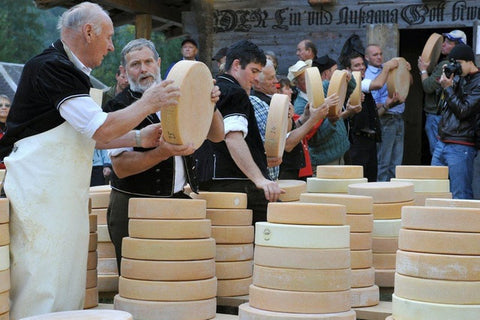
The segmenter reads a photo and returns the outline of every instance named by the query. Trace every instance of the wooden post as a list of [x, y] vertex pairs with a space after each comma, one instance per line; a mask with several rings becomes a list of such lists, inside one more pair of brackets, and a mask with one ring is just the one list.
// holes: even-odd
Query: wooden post
[[152, 25], [152, 18], [150, 14], [137, 14], [135, 20], [135, 25], [136, 39], [140, 38], [151, 39]]
[[205, 63], [209, 66], [211, 65], [211, 59], [213, 55], [212, 51], [213, 51], [213, 0], [192, 0], [191, 5], [191, 10], [194, 12], [197, 25], [199, 46], [199, 60]]

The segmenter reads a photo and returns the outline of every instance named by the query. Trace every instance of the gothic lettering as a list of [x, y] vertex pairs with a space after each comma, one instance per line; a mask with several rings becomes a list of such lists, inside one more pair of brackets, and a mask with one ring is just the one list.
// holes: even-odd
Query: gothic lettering
[[428, 12], [428, 8], [424, 5], [409, 5], [405, 7], [404, 7], [401, 12], [401, 16], [405, 22], [406, 22], [410, 25], [414, 25], [423, 24], [425, 21], [425, 16]]

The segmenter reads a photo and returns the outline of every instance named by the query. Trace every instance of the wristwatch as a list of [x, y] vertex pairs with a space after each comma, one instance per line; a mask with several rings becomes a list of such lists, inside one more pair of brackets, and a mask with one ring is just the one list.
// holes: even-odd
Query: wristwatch
[[425, 70], [421, 70], [420, 72], [421, 76], [423, 74], [427, 74], [427, 71]]

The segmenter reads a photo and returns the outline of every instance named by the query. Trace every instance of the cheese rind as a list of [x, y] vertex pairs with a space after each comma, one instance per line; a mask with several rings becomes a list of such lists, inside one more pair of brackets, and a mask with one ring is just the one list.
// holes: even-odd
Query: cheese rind
[[351, 307], [363, 307], [374, 306], [378, 304], [380, 300], [380, 296], [379, 287], [375, 285], [370, 286], [362, 288], [351, 288]]
[[356, 214], [347, 214], [346, 217], [346, 224], [350, 226], [350, 232], [353, 233], [371, 233], [373, 230], [373, 215], [371, 214], [360, 215]]
[[97, 287], [93, 287], [93, 288], [86, 289], [85, 294], [84, 305], [84, 309], [89, 309], [98, 306], [98, 299], [99, 301], [98, 293], [98, 289]]
[[362, 196], [342, 194], [315, 193], [304, 193], [300, 195], [300, 202], [311, 203], [319, 203], [340, 204], [346, 206], [346, 214], [372, 214], [373, 201], [372, 197], [368, 196]]
[[202, 199], [207, 201], [206, 207], [209, 209], [213, 208], [218, 209], [247, 209], [247, 197], [246, 193], [222, 192], [201, 192], [199, 193], [191, 193], [190, 196], [194, 199]]
[[331, 179], [360, 179], [364, 178], [363, 171], [363, 166], [355, 165], [317, 165], [316, 178]]
[[91, 215], [97, 215], [97, 225], [107, 225], [107, 208], [101, 208], [97, 209], [93, 209], [92, 208]]
[[233, 279], [238, 279], [252, 277], [253, 273], [253, 260], [248, 260], [244, 261], [237, 261], [215, 262], [215, 274], [218, 280]]
[[338, 70], [338, 69], [333, 72], [329, 82], [328, 89], [326, 97], [328, 97], [333, 94], [337, 93], [339, 97], [339, 102], [334, 106], [330, 106], [328, 114], [332, 116], [338, 116], [344, 104], [346, 97], [348, 83], [347, 78], [348, 72], [345, 70]]
[[391, 178], [391, 182], [407, 182], [413, 183], [415, 192], [432, 192], [436, 193], [443, 192], [450, 192], [450, 180], [446, 179], [405, 179]]
[[97, 250], [98, 258], [116, 258], [115, 248], [112, 242], [98, 242], [97, 245]]
[[10, 260], [9, 245], [3, 245], [5, 246], [0, 246], [0, 271], [2, 271], [10, 268]]
[[398, 237], [372, 237], [372, 251], [375, 253], [393, 253], [397, 252], [398, 246]]
[[367, 183], [353, 184], [348, 186], [348, 193], [352, 195], [356, 195], [371, 196], [373, 199], [373, 203], [382, 203], [403, 202], [410, 201], [414, 199], [414, 187], [412, 183], [402, 182], [371, 182]]
[[[422, 51], [421, 57], [424, 62], [428, 65], [427, 70], [429, 74], [434, 70], [435, 66], [435, 61], [439, 61], [438, 60], [441, 54], [442, 45], [444, 41], [443, 36], [437, 33], [432, 33], [427, 40]], [[448, 170], [447, 173], [448, 175]]]
[[361, 84], [362, 80], [361, 73], [360, 71], [352, 71], [352, 76], [355, 80], [356, 84], [355, 88], [351, 94], [349, 99], [352, 106], [359, 105], [361, 104]]
[[267, 121], [265, 127], [265, 138], [264, 147], [266, 156], [276, 158], [282, 157], [285, 148], [286, 138], [288, 127], [288, 111], [290, 102], [288, 95], [276, 93], [272, 96], [268, 111]]
[[240, 261], [249, 260], [253, 259], [254, 253], [253, 246], [252, 242], [248, 244], [220, 244], [216, 245], [216, 250], [215, 261], [219, 262], [236, 261]]
[[111, 274], [98, 274], [97, 285], [98, 292], [116, 292], [118, 291], [118, 287], [119, 277], [117, 273], [117, 275]]
[[86, 283], [86, 289], [97, 287], [97, 270], [95, 269], [91, 270], [87, 270]]
[[98, 265], [97, 269], [99, 274], [109, 274], [118, 275], [118, 270], [117, 259], [115, 258], [100, 258], [102, 259], [98, 259]]
[[462, 208], [460, 207], [473, 208], [480, 208], [480, 200], [458, 199], [454, 199], [436, 198], [432, 197], [425, 200], [425, 206], [442, 207], [455, 207]]
[[351, 285], [352, 289], [355, 288], [369, 287], [374, 285], [375, 283], [375, 269], [371, 267], [370, 268], [356, 269], [352, 269], [351, 272]]
[[24, 318], [22, 320], [62, 320], [66, 319], [73, 320], [98, 319], [133, 320], [132, 316], [130, 313], [118, 310], [87, 310], [69, 311], [57, 312], [45, 314]]
[[284, 190], [286, 192], [284, 193], [279, 195], [279, 200], [283, 202], [293, 201], [297, 201], [300, 199], [300, 195], [305, 192], [306, 192], [306, 182], [301, 180], [278, 180], [277, 182], [280, 188]]
[[375, 219], [378, 220], [397, 219], [401, 219], [402, 207], [407, 206], [414, 206], [416, 201], [405, 201], [407, 202], [384, 203], [373, 204], [373, 214]]
[[382, 219], [380, 220], [374, 220], [373, 228], [372, 237], [398, 237], [401, 227], [401, 219], [390, 219], [388, 220]]
[[311, 320], [355, 320], [356, 316], [355, 311], [351, 310], [345, 312], [333, 313], [317, 313], [313, 314], [284, 312], [278, 312], [263, 310], [256, 308], [251, 307], [248, 303], [244, 303], [239, 306], [239, 319], [246, 320], [296, 320], [300, 319]]
[[0, 292], [4, 292], [5, 291], [10, 290], [10, 271], [9, 269], [5, 269], [7, 270], [0, 271]]
[[425, 179], [436, 180], [438, 179], [443, 180], [448, 179], [448, 166], [425, 166], [403, 165], [397, 165], [395, 168], [395, 178], [400, 179]]
[[212, 232], [211, 225], [211, 221], [207, 219], [178, 220], [154, 219], [129, 219], [128, 226], [129, 236], [133, 238], [152, 239], [196, 239], [209, 238]]
[[395, 269], [375, 269], [375, 284], [379, 286], [380, 287], [394, 287], [395, 279]]
[[221, 225], [230, 226], [237, 226], [235, 225], [244, 226], [248, 226], [252, 225], [252, 218], [253, 214], [252, 210], [248, 209], [207, 209], [206, 214], [206, 218], [211, 220], [212, 226], [223, 226]]
[[88, 252], [87, 261], [87, 270], [89, 270], [96, 269], [97, 267], [98, 260], [98, 256], [97, 251], [90, 251], [92, 252]]
[[212, 226], [211, 228], [212, 238], [214, 238], [217, 244], [240, 244], [253, 243], [254, 239], [254, 226]]
[[0, 198], [0, 224], [7, 223], [9, 222], [9, 200], [6, 198]]
[[390, 99], [394, 93], [397, 93], [402, 101], [403, 101], [407, 98], [410, 86], [410, 81], [411, 77], [410, 70], [410, 66], [408, 62], [404, 58], [400, 57], [393, 58], [399, 62], [397, 68], [391, 69], [388, 74], [387, 81], [387, 88]]
[[373, 263], [373, 255], [372, 250], [354, 250], [356, 251], [351, 251], [351, 268], [354, 269], [359, 269], [368, 268], [372, 267]]
[[10, 242], [9, 223], [2, 223], [4, 224], [0, 224], [0, 246], [4, 246], [9, 244]]
[[371, 233], [352, 233], [354, 232], [350, 233], [350, 249], [353, 250], [368, 250], [372, 249], [372, 237]]
[[433, 207], [412, 206], [403, 208], [402, 213], [402, 228], [424, 230], [462, 232], [480, 232], [480, 209], [470, 208]]
[[217, 297], [230, 297], [237, 296], [248, 295], [249, 291], [249, 287], [252, 283], [252, 277], [246, 277], [248, 278], [236, 279], [228, 279], [218, 280], [217, 285]]
[[396, 253], [373, 253], [373, 267], [377, 269], [395, 269], [396, 263]]
[[301, 203], [297, 202], [293, 203], [282, 203], [280, 202], [276, 203], [272, 202], [268, 204], [267, 215], [267, 221], [271, 223], [288, 224], [313, 225], [345, 225], [346, 221], [346, 210], [345, 206], [334, 204]]
[[415, 205], [420, 206], [426, 206], [426, 200], [429, 198], [437, 198], [448, 199], [452, 199], [452, 193], [450, 192], [440, 192], [442, 193], [434, 192], [416, 192], [414, 202], [415, 200]]
[[367, 183], [367, 178], [338, 179], [331, 179], [311, 177], [307, 179], [307, 192], [314, 193], [348, 193], [348, 186], [352, 184]]
[[6, 292], [0, 292], [0, 315], [9, 311], [9, 291], [4, 291]]
[[206, 202], [201, 200], [183, 199], [174, 199], [170, 198], [166, 199], [156, 198], [133, 198], [129, 200], [128, 218], [145, 219], [205, 219], [206, 215]]
[[92, 189], [90, 189], [90, 193], [89, 196], [91, 200], [92, 208], [92, 209], [103, 208], [107, 208], [109, 204], [110, 198], [110, 189], [106, 191], [101, 190], [97, 192], [92, 192]]
[[307, 68], [305, 71], [305, 82], [306, 90], [308, 101], [313, 108], [318, 108], [324, 103], [325, 97], [322, 82], [321, 76], [318, 68]]
[[98, 242], [111, 242], [111, 241], [107, 225], [99, 225], [97, 226]]

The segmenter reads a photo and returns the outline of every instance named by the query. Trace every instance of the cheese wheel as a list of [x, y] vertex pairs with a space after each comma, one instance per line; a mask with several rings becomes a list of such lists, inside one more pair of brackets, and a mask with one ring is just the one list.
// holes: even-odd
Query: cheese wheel
[[302, 180], [278, 180], [277, 182], [280, 188], [284, 190], [285, 192], [284, 194], [280, 194], [279, 199], [279, 200], [283, 202], [294, 201], [298, 201], [300, 198], [300, 194], [306, 192], [306, 182]]
[[449, 232], [427, 231], [419, 230], [401, 229], [399, 236], [399, 249], [409, 251], [428, 253], [452, 254], [465, 255], [480, 255], [480, 233], [469, 233]]
[[307, 97], [311, 107], [316, 108], [320, 107], [324, 103], [325, 95], [323, 89], [323, 85], [320, 72], [318, 68], [312, 67], [314, 68], [307, 68], [305, 71], [305, 82]]
[[5, 291], [10, 290], [10, 271], [9, 269], [5, 269], [7, 270], [0, 271], [0, 292], [4, 292]]
[[239, 279], [230, 279], [218, 280], [217, 289], [217, 297], [230, 297], [237, 296], [248, 295], [249, 291], [249, 287], [252, 283], [252, 276], [247, 278]]
[[440, 207], [455, 207], [462, 208], [460, 207], [473, 208], [480, 208], [480, 200], [455, 199], [434, 198], [430, 198], [425, 200], [425, 206]]
[[445, 180], [448, 179], [448, 166], [425, 166], [403, 165], [397, 165], [395, 168], [395, 178], [404, 179], [427, 179], [431, 180], [436, 179], [441, 179]]
[[9, 244], [10, 242], [9, 223], [2, 223], [4, 224], [0, 224], [0, 246], [4, 246]]
[[384, 220], [393, 219], [401, 219], [402, 207], [407, 206], [411, 206], [415, 205], [415, 201], [405, 201], [407, 202], [384, 203], [379, 203], [373, 204], [373, 214], [376, 220], [386, 219]]
[[84, 309], [89, 309], [98, 306], [99, 301], [98, 290], [97, 286], [92, 288], [86, 289], [85, 294], [84, 305]]
[[0, 198], [0, 223], [5, 223], [9, 222], [9, 202], [7, 198]]
[[316, 178], [331, 179], [359, 179], [364, 178], [363, 171], [363, 166], [355, 165], [317, 165]]
[[181, 199], [174, 199], [170, 198], [166, 199], [156, 198], [131, 198], [129, 201], [128, 216], [129, 218], [142, 219], [171, 219], [175, 220], [190, 219], [205, 219], [206, 215], [206, 202], [201, 200]]
[[254, 260], [257, 265], [282, 268], [315, 269], [342, 269], [350, 267], [350, 251], [348, 248], [342, 249], [319, 249], [297, 248], [290, 248], [274, 247], [257, 245], [255, 247]]
[[424, 46], [421, 56], [423, 62], [430, 64], [427, 69], [428, 73], [431, 73], [434, 69], [440, 56], [442, 47], [443, 39], [443, 35], [436, 33], [432, 33], [427, 40]]
[[349, 290], [351, 286], [351, 272], [350, 268], [344, 269], [317, 270], [311, 269], [299, 269], [275, 268], [257, 265], [255, 263], [253, 275], [253, 284], [258, 287], [281, 290], [309, 292], [317, 292], [336, 291]]
[[356, 316], [355, 311], [351, 310], [345, 312], [327, 313], [323, 313], [305, 314], [307, 313], [278, 312], [263, 310], [257, 308], [251, 307], [249, 303], [244, 303], [239, 306], [239, 319], [246, 320], [296, 320], [300, 319], [311, 320], [355, 320]]
[[265, 136], [264, 147], [266, 156], [276, 158], [282, 157], [285, 148], [286, 138], [288, 127], [288, 113], [290, 101], [288, 95], [275, 93], [272, 97], [269, 108], [268, 113], [265, 130]]
[[199, 148], [205, 140], [209, 131], [212, 121], [214, 109], [214, 105], [211, 99], [211, 94], [213, 87], [213, 82], [211, 72], [205, 64], [199, 61], [181, 60], [174, 65], [170, 70], [167, 76], [166, 80], [174, 80], [173, 85], [180, 88], [180, 95], [177, 105], [162, 108], [161, 115], [162, 130], [164, 139], [170, 143], [179, 145], [186, 144], [192, 144], [195, 149]]
[[372, 267], [373, 263], [373, 255], [372, 250], [352, 250], [351, 253], [351, 269], [363, 269]]
[[249, 260], [253, 259], [254, 253], [253, 246], [252, 242], [248, 244], [222, 244], [216, 245], [216, 250], [215, 261], [219, 262], [234, 261], [240, 261]]
[[344, 195], [337, 194], [315, 193], [304, 193], [300, 195], [300, 202], [325, 203], [336, 204], [340, 204], [346, 206], [346, 214], [371, 214], [372, 210], [373, 202], [372, 197], [368, 196]]
[[407, 98], [409, 90], [411, 77], [410, 72], [408, 69], [408, 63], [405, 59], [401, 57], [394, 58], [398, 61], [398, 67], [394, 69], [390, 70], [387, 79], [387, 88], [389, 97], [392, 97], [395, 92], [397, 92], [401, 100], [405, 100]]
[[97, 216], [98, 215], [90, 213], [92, 214], [89, 214], [89, 232], [92, 233], [97, 232]]
[[314, 225], [345, 225], [346, 221], [346, 210], [345, 206], [334, 204], [302, 203], [293, 203], [269, 202], [267, 210], [267, 221], [272, 223], [287, 224]]
[[207, 208], [222, 209], [247, 209], [247, 197], [246, 193], [226, 192], [200, 192], [199, 194], [191, 193], [190, 196], [195, 199], [201, 199], [206, 200], [206, 204]]
[[450, 192], [440, 192], [442, 193], [434, 192], [416, 192], [414, 197], [415, 205], [420, 206], [425, 206], [426, 199], [431, 198], [437, 198], [452, 199], [452, 193]]
[[87, 261], [87, 270], [89, 270], [96, 269], [97, 267], [98, 258], [97, 251], [90, 251], [92, 252], [88, 252]]
[[215, 257], [215, 241], [213, 238], [188, 240], [160, 240], [140, 239], [125, 237], [122, 241], [122, 257], [134, 259], [153, 260], [193, 260], [210, 259]]
[[352, 74], [353, 78], [355, 79], [356, 85], [355, 89], [353, 91], [350, 96], [350, 105], [354, 106], [356, 105], [360, 105], [361, 103], [361, 84], [362, 80], [361, 73], [360, 71], [353, 71]]
[[264, 310], [282, 312], [305, 313], [325, 313], [344, 312], [350, 310], [350, 290], [331, 292], [306, 292], [278, 290], [263, 288], [251, 284], [249, 292], [249, 302], [252, 307]]
[[375, 284], [380, 287], [390, 287], [388, 288], [394, 287], [395, 281], [395, 269], [375, 269]]
[[350, 233], [350, 249], [353, 250], [368, 250], [372, 249], [372, 237], [371, 233]]
[[254, 243], [254, 226], [211, 226], [212, 234], [212, 238], [214, 238], [217, 244], [235, 244]]
[[107, 210], [106, 208], [103, 208], [99, 209], [92, 209], [91, 211], [91, 215], [96, 215], [97, 217], [97, 225], [107, 225]]
[[284, 247], [309, 248], [324, 248], [322, 249], [348, 248], [350, 244], [350, 237], [349, 226], [334, 226], [290, 225], [277, 224], [265, 222], [257, 222], [255, 228], [255, 244], [258, 245]]
[[398, 236], [396, 237], [372, 237], [372, 249], [374, 253], [393, 253], [397, 252], [398, 246]]
[[0, 314], [0, 320], [9, 320], [10, 318], [9, 312], [8, 311], [2, 314]]
[[9, 291], [5, 291], [0, 293], [0, 315], [9, 311]]
[[207, 219], [181, 220], [165, 220], [143, 219], [129, 219], [128, 226], [129, 236], [133, 238], [152, 239], [195, 239], [208, 238], [212, 235], [211, 225], [211, 221]]
[[109, 185], [101, 185], [97, 186], [92, 186], [89, 188], [89, 192], [92, 193], [101, 193], [110, 192], [111, 190], [111, 186]]
[[370, 286], [362, 288], [351, 288], [351, 307], [365, 307], [378, 305], [380, 300], [380, 296], [379, 287], [375, 285]]
[[217, 289], [217, 279], [214, 277], [208, 279], [191, 281], [149, 281], [128, 279], [120, 275], [119, 280], [119, 293], [121, 297], [132, 299], [155, 301], [187, 301], [209, 299], [215, 297]]
[[214, 298], [202, 300], [188, 301], [169, 301], [165, 302], [161, 301], [147, 301], [124, 298], [117, 294], [114, 298], [114, 309], [127, 311], [127, 312], [131, 313], [134, 319], [151, 320], [165, 319], [188, 320], [202, 320], [215, 318], [216, 312], [216, 299]]
[[405, 179], [391, 178], [390, 181], [393, 182], [400, 182], [413, 183], [415, 192], [428, 192], [439, 193], [446, 192], [444, 193], [450, 192], [450, 180], [446, 179]]
[[335, 93], [337, 93], [339, 97], [339, 101], [337, 105], [329, 108], [328, 114], [332, 116], [339, 114], [344, 104], [346, 96], [348, 83], [347, 78], [348, 72], [345, 70], [340, 70], [336, 69], [333, 73], [329, 83], [327, 94], [326, 96], [328, 97]]
[[111, 242], [108, 227], [107, 225], [99, 225], [97, 226], [98, 242]]
[[397, 273], [395, 275], [395, 288], [394, 293], [399, 297], [414, 300], [438, 303], [459, 304], [480, 304], [480, 281], [455, 281], [439, 280], [425, 279], [401, 275]]
[[408, 229], [430, 230], [439, 231], [468, 232], [480, 232], [480, 208], [462, 208], [440, 207], [431, 207], [414, 206], [403, 208], [402, 215], [402, 227]]
[[98, 292], [118, 292], [119, 275], [107, 274], [98, 274], [97, 285]]
[[9, 249], [9, 245], [3, 245], [5, 246], [0, 246], [0, 271], [2, 271], [10, 268], [10, 258]]
[[359, 214], [347, 214], [346, 217], [346, 224], [350, 226], [350, 232], [353, 233], [371, 233], [373, 230], [373, 214], [357, 215]]
[[353, 184], [366, 183], [367, 179], [366, 178], [346, 179], [330, 179], [309, 177], [307, 180], [307, 192], [316, 193], [347, 193], [349, 185]]
[[444, 280], [465, 281], [480, 281], [480, 256], [453, 255], [420, 253], [398, 250], [396, 256], [396, 271], [400, 274], [420, 278]]
[[450, 304], [426, 302], [422, 301], [417, 301], [400, 297], [395, 294], [392, 294], [392, 315], [393, 319], [410, 320], [430, 319], [441, 320], [450, 320], [454, 319], [469, 320], [477, 320], [480, 313], [480, 305], [470, 305]]
[[395, 219], [387, 220], [381, 219], [383, 220], [374, 220], [373, 230], [372, 235], [372, 237], [398, 237], [401, 227], [401, 219]]
[[87, 270], [86, 281], [86, 289], [97, 287], [97, 270], [95, 269], [91, 270]]
[[108, 191], [90, 192], [89, 196], [91, 200], [92, 209], [101, 208], [107, 208], [109, 204], [110, 198], [110, 190]]
[[239, 279], [252, 277], [253, 273], [253, 260], [247, 260], [245, 261], [238, 261], [216, 262], [215, 265], [215, 274], [218, 280], [235, 279]]
[[89, 252], [96, 251], [97, 249], [97, 245], [98, 241], [97, 240], [98, 234], [96, 233], [90, 233], [89, 235], [89, 239], [88, 250]]
[[373, 267], [377, 269], [395, 269], [396, 265], [396, 253], [373, 253]]
[[90, 310], [68, 311], [58, 312], [45, 314], [29, 317], [24, 318], [21, 320], [76, 320], [95, 319], [102, 320], [106, 319], [111, 320], [133, 320], [132, 315], [127, 312], [116, 310]]
[[348, 193], [353, 195], [357, 195], [370, 196], [373, 198], [373, 203], [384, 203], [401, 202], [410, 201], [414, 199], [414, 187], [412, 183], [400, 182], [368, 182], [370, 183], [353, 184], [348, 186]]
[[248, 226], [252, 225], [252, 218], [253, 214], [252, 210], [248, 209], [207, 209], [206, 214], [206, 218], [211, 220], [211, 226]]
[[97, 269], [99, 274], [111, 274], [118, 275], [118, 270], [117, 259], [115, 258], [102, 258], [98, 260], [98, 265]]
[[97, 248], [98, 258], [114, 258], [116, 257], [115, 248], [112, 242], [100, 242], [98, 243], [97, 244]]
[[369, 287], [374, 285], [375, 283], [375, 269], [371, 267], [367, 268], [357, 269], [352, 269], [351, 272], [351, 285], [352, 289], [355, 288]]

